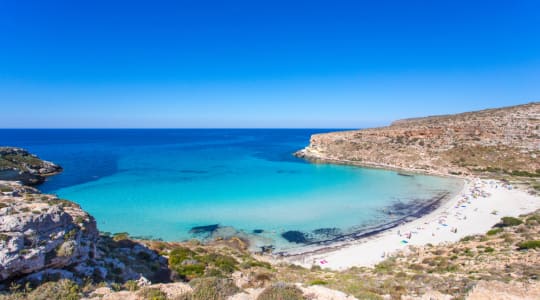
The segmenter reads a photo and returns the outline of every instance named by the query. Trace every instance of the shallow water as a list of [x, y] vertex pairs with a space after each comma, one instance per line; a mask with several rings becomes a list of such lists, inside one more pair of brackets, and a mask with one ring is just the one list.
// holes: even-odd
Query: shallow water
[[[96, 218], [101, 231], [128, 232], [132, 235], [174, 240], [210, 237], [204, 229], [191, 231], [195, 226], [219, 225], [215, 234], [238, 234], [237, 230], [251, 234], [257, 229], [255, 242], [259, 245], [271, 244], [281, 249], [298, 246], [283, 239], [282, 234], [288, 231], [300, 231], [310, 242], [357, 230], [363, 226], [381, 223], [399, 217], [399, 203], [427, 201], [445, 192], [453, 192], [462, 185], [458, 180], [429, 176], [401, 176], [392, 171], [323, 164], [312, 164], [292, 156], [293, 152], [307, 145], [311, 134], [331, 130], [311, 129], [277, 130], [202, 130], [0, 130], [0, 144], [25, 147], [45, 159], [53, 161], [63, 166], [65, 172], [50, 179], [39, 188], [79, 203]], [[387, 212], [392, 205], [393, 215]]]

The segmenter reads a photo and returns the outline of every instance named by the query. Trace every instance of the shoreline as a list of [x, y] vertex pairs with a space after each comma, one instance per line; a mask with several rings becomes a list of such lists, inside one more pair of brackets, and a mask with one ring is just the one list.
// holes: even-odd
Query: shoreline
[[304, 255], [308, 253], [316, 253], [320, 251], [324, 251], [328, 249], [339, 248], [350, 243], [376, 236], [394, 228], [421, 218], [431, 213], [452, 199], [453, 195], [459, 193], [459, 191], [453, 193], [449, 192], [446, 192], [431, 200], [425, 205], [420, 206], [413, 212], [403, 216], [398, 219], [384, 223], [365, 227], [350, 233], [339, 235], [330, 239], [306, 243], [305, 245], [293, 248], [289, 250], [285, 250], [271, 253], [273, 256], [286, 257], [293, 257], [299, 255]]
[[353, 241], [337, 242], [327, 246], [315, 247], [308, 245], [284, 255], [265, 256], [275, 262], [286, 262], [309, 268], [314, 265], [335, 270], [342, 270], [352, 267], [363, 267], [372, 266], [381, 261], [402, 251], [406, 251], [412, 246], [423, 246], [429, 244], [438, 244], [448, 242], [454, 242], [468, 235], [483, 234], [499, 221], [502, 216], [516, 216], [540, 209], [540, 197], [532, 195], [499, 181], [474, 178], [466, 178], [462, 189], [435, 209], [424, 215], [411, 221], [381, 231], [366, 237], [361, 237]]
[[315, 150], [309, 148], [309, 146], [292, 154], [297, 157], [305, 160], [311, 163], [322, 164], [332, 164], [350, 166], [372, 169], [386, 170], [400, 172], [407, 174], [413, 174], [434, 176], [465, 179], [470, 178], [471, 175], [463, 174], [457, 174], [445, 173], [431, 169], [417, 169], [409, 167], [403, 167], [394, 165], [371, 162], [365, 162], [352, 160], [324, 157], [317, 153], [314, 153]]

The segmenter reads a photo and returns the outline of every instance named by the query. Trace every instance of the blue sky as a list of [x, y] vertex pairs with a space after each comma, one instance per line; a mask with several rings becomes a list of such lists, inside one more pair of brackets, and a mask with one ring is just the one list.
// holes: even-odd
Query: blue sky
[[381, 125], [398, 118], [450, 113], [539, 101], [540, 94], [540, 1], [234, 1], [38, 1], [0, 0], [0, 128], [101, 127], [310, 127], [351, 128]]

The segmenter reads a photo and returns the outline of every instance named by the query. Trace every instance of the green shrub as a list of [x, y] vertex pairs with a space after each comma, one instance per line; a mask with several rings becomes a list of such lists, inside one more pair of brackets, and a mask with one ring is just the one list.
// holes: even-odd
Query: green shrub
[[497, 228], [489, 230], [486, 234], [489, 236], [492, 236], [502, 232], [504, 230], [501, 228]]
[[128, 280], [128, 281], [124, 283], [124, 287], [129, 291], [134, 292], [132, 291], [136, 291], [140, 288], [135, 280]]
[[196, 253], [187, 248], [183, 247], [177, 247], [172, 250], [169, 255], [169, 264], [174, 265], [182, 263], [184, 260], [189, 259], [196, 255]]
[[12, 188], [10, 186], [0, 185], [0, 192], [11, 192], [12, 190]]
[[392, 271], [395, 267], [395, 258], [389, 258], [379, 263], [374, 266], [376, 272], [379, 273], [391, 273]]
[[[122, 285], [120, 283], [114, 282], [112, 283], [111, 284], [111, 289], [114, 291], [120, 291], [122, 289]], [[120, 272], [118, 273], [121, 273], [121, 269]]]
[[526, 223], [529, 224], [531, 224], [540, 223], [540, 215], [534, 215], [530, 216], [530, 217], [526, 219]]
[[196, 253], [187, 248], [179, 247], [172, 250], [169, 255], [169, 266], [172, 270], [176, 272], [179, 277], [185, 280], [189, 280], [203, 275], [206, 268], [206, 265], [198, 260], [197, 259], [198, 257]]
[[503, 227], [508, 227], [515, 226], [519, 225], [523, 223], [523, 221], [517, 218], [513, 217], [504, 217], [500, 219], [502, 220], [501, 221], [500, 225]]
[[234, 272], [237, 268], [238, 262], [232, 257], [219, 254], [212, 253], [210, 254], [200, 257], [201, 261], [202, 261], [207, 264], [211, 264], [213, 265], [218, 269], [226, 273], [230, 273]]
[[326, 285], [329, 283], [323, 280], [317, 279], [315, 280], [313, 280], [309, 282], [309, 285]]
[[303, 295], [302, 291], [297, 287], [292, 285], [288, 285], [284, 283], [278, 283], [266, 288], [257, 298], [257, 300], [302, 300], [307, 299]]
[[67, 279], [63, 279], [56, 282], [47, 282], [37, 287], [37, 288], [27, 295], [27, 299], [40, 300], [48, 300], [52, 299], [65, 300], [75, 300], [81, 298], [80, 290], [79, 286], [75, 283]]
[[233, 272], [238, 269], [239, 264], [237, 260], [230, 256], [215, 253], [205, 254], [204, 253], [200, 254], [184, 247], [177, 247], [170, 252], [169, 257], [169, 267], [176, 272], [179, 277], [183, 279], [188, 280], [202, 276], [206, 273], [207, 276], [222, 276]]
[[141, 291], [139, 294], [142, 298], [142, 299], [151, 300], [167, 300], [167, 296], [164, 292], [159, 289], [155, 288], [146, 288], [142, 290]]
[[196, 263], [194, 264], [193, 264], [182, 266], [177, 267], [175, 270], [181, 278], [183, 278], [187, 280], [190, 280], [194, 278], [202, 276], [204, 274], [206, 267], [204, 264]]
[[540, 240], [532, 240], [528, 241], [522, 242], [518, 244], [519, 249], [523, 250], [526, 249], [533, 249], [540, 248]]
[[120, 241], [129, 239], [129, 234], [126, 232], [122, 232], [120, 233], [115, 233], [113, 236], [113, 240], [116, 241]]
[[269, 264], [269, 263], [256, 260], [250, 258], [246, 258], [248, 259], [246, 260], [240, 264], [240, 267], [244, 269], [246, 269], [254, 267], [260, 267], [268, 269], [272, 269], [271, 264]]
[[8, 242], [11, 238], [9, 235], [4, 234], [0, 234], [0, 241]]
[[237, 287], [234, 283], [232, 279], [225, 278], [209, 277], [204, 278], [198, 278], [191, 281], [190, 284], [192, 286], [193, 290], [191, 297], [194, 300], [224, 300], [237, 293], [241, 290]]
[[525, 171], [517, 170], [515, 170], [509, 173], [514, 176], [527, 177], [540, 177], [540, 174], [538, 173], [533, 173]]
[[71, 230], [64, 235], [64, 240], [71, 240], [75, 239], [75, 238], [77, 234], [77, 229], [73, 229]]
[[75, 250], [75, 245], [71, 242], [63, 242], [56, 250], [56, 256], [63, 257], [72, 256]]
[[466, 236], [460, 239], [462, 240], [459, 241], [463, 242], [465, 242], [469, 241], [474, 240], [475, 236], [471, 235], [467, 236]]
[[491, 247], [486, 247], [484, 250], [485, 253], [491, 253], [495, 251], [495, 249]]

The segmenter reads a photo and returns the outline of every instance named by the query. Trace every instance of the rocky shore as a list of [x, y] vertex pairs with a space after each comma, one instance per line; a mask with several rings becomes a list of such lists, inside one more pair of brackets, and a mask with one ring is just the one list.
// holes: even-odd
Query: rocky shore
[[43, 182], [47, 176], [54, 175], [62, 171], [61, 167], [51, 162], [45, 161], [23, 149], [14, 147], [0, 147], [0, 178], [4, 180], [20, 181], [24, 184], [29, 185], [35, 185]]

